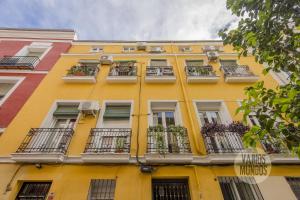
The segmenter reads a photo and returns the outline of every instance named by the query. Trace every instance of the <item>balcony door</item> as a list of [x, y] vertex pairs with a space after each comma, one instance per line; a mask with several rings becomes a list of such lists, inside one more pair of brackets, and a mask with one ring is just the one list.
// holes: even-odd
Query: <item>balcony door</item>
[[[178, 134], [171, 131], [169, 130], [170, 126], [175, 126], [177, 125], [176, 121], [176, 112], [171, 110], [156, 110], [152, 112], [153, 118], [153, 126], [162, 126], [164, 131], [163, 132], [163, 138], [165, 145], [166, 150], [170, 153], [180, 153], [180, 151], [184, 149], [183, 146], [183, 138]], [[157, 138], [157, 135], [156, 137], [154, 136], [151, 143], [154, 145], [152, 149], [156, 149], [157, 142], [155, 138]]]
[[40, 129], [42, 130], [37, 132], [36, 132], [29, 145], [35, 151], [39, 151], [54, 152], [64, 147], [61, 145], [65, 145], [64, 141], [66, 136], [66, 129], [73, 129], [77, 120], [78, 115], [79, 113], [78, 109], [78, 105], [58, 105], [57, 108], [53, 114], [52, 118], [52, 122], [49, 124], [47, 128]]
[[159, 126], [159, 125], [164, 127], [165, 128], [166, 128], [171, 125], [176, 125], [175, 122], [175, 112], [173, 111], [153, 111], [153, 125], [155, 126]]
[[223, 123], [221, 121], [221, 116], [219, 111], [217, 110], [213, 111], [199, 111], [199, 117], [202, 125], [206, 124], [207, 123], [215, 123], [219, 124]]

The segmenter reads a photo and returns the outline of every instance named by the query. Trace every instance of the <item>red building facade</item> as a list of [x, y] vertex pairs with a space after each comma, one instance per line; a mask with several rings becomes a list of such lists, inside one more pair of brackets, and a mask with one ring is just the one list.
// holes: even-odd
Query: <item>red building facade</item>
[[39, 29], [0, 29], [0, 134], [4, 132], [5, 129], [13, 119], [43, 79], [51, 69], [59, 58], [61, 53], [67, 52], [71, 45], [72, 40], [77, 39], [74, 30], [64, 30], [57, 29], [53, 30]]

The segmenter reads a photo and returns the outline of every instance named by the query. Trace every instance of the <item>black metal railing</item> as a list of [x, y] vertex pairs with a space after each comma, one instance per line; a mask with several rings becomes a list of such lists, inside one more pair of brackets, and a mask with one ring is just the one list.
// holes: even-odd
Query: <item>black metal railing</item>
[[89, 137], [85, 148], [84, 153], [128, 153], [130, 152], [130, 148], [131, 132], [132, 132], [131, 128], [94, 128], [92, 129], [91, 129]]
[[32, 128], [27, 135], [20, 146], [17, 151], [17, 153], [32, 153], [36, 152], [53, 153], [66, 153], [68, 147], [72, 137], [74, 130], [71, 128]]
[[137, 72], [136, 66], [128, 66], [122, 65], [124, 66], [112, 66], [110, 69], [109, 76], [136, 76]]
[[215, 71], [214, 71], [212, 66], [208, 65], [206, 66], [186, 66], [185, 71], [186, 69], [186, 75], [189, 76], [198, 76], [202, 77], [205, 76], [203, 77], [212, 76], [216, 76], [216, 75]]
[[203, 134], [204, 140], [206, 147], [208, 153], [237, 153], [245, 151], [240, 134], [235, 132], [225, 131], [221, 131], [223, 132], [217, 132], [205, 134]]
[[0, 59], [0, 69], [33, 69], [40, 60], [39, 57], [33, 56], [5, 56], [1, 58]]
[[282, 142], [277, 139], [273, 138], [275, 139], [269, 140], [271, 139], [267, 140], [262, 140], [261, 143], [266, 153], [271, 154], [284, 154], [289, 153], [289, 151], [286, 145]]
[[146, 76], [174, 76], [174, 74], [173, 67], [171, 66], [147, 66], [146, 69]]
[[149, 127], [147, 131], [148, 134], [147, 139], [148, 137], [147, 152], [150, 153], [163, 153], [161, 154], [170, 153], [190, 153], [191, 151], [190, 145], [187, 132], [187, 129], [183, 127], [170, 127], [166, 128], [158, 127]]
[[250, 71], [249, 66], [245, 65], [230, 65], [228, 66], [222, 66], [221, 68], [224, 72], [224, 76], [227, 77], [242, 77], [255, 76], [255, 74], [254, 73]]

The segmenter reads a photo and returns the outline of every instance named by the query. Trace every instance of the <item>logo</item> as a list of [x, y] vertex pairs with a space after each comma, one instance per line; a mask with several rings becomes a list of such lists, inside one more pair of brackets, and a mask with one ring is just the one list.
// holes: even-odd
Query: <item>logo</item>
[[[243, 181], [248, 183], [249, 184], [260, 183], [266, 180], [270, 174], [271, 170], [271, 160], [269, 156], [265, 154], [253, 153], [240, 153], [235, 159], [234, 166], [235, 172], [238, 177]], [[256, 180], [254, 182], [248, 181], [250, 180], [244, 177], [252, 177]]]

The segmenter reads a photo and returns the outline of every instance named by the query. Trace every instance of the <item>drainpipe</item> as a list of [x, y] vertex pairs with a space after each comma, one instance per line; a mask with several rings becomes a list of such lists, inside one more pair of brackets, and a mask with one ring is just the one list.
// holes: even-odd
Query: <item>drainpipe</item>
[[179, 68], [179, 64], [177, 55], [174, 51], [174, 44], [175, 43], [171, 42], [171, 46], [172, 52], [175, 56], [176, 65], [179, 76], [179, 80], [183, 94], [184, 101], [186, 105], [187, 110], [192, 132], [192, 134], [196, 148], [196, 152], [200, 154], [201, 151], [200, 150], [199, 143], [197, 141], [196, 134], [195, 125], [192, 119], [191, 109], [190, 108], [189, 101], [186, 90], [185, 89], [183, 81], [184, 81], [181, 73], [179, 72], [181, 72]]

